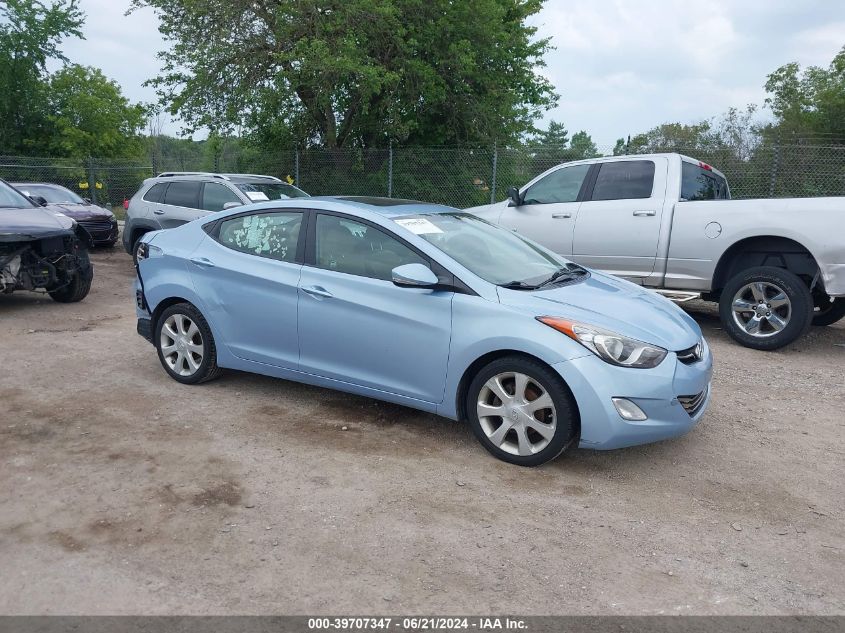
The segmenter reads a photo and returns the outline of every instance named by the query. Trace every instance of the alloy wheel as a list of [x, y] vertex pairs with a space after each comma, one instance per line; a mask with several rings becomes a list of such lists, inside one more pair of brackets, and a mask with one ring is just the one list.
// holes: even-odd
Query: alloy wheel
[[760, 338], [772, 337], [782, 331], [788, 324], [792, 315], [792, 305], [784, 290], [772, 283], [763, 281], [757, 281], [742, 286], [734, 296], [732, 303], [732, 311], [734, 322], [749, 335]]
[[198, 371], [202, 363], [204, 355], [204, 346], [200, 330], [196, 323], [188, 316], [179, 313], [170, 315], [165, 321], [160, 331], [160, 347], [162, 355], [170, 370], [181, 376], [191, 376]]
[[528, 456], [542, 451], [550, 442], [555, 434], [557, 423], [555, 405], [546, 388], [533, 378], [523, 373], [508, 372], [497, 374], [486, 381], [479, 393], [476, 410], [481, 427], [488, 439], [498, 448], [513, 455]]

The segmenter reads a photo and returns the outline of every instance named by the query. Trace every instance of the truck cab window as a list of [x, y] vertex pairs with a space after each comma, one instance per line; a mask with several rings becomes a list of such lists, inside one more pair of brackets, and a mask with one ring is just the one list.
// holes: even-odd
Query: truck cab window
[[533, 185], [526, 192], [524, 198], [524, 204], [543, 204], [575, 202], [577, 198], [584, 180], [591, 165], [575, 165], [556, 170]]
[[682, 161], [682, 176], [681, 199], [685, 201], [714, 200], [724, 200], [729, 198], [727, 183], [723, 177], [692, 163]]
[[633, 160], [629, 161], [615, 161], [601, 164], [594, 187], [591, 200], [604, 200], [642, 199], [651, 197], [654, 182], [655, 164], [649, 160]]

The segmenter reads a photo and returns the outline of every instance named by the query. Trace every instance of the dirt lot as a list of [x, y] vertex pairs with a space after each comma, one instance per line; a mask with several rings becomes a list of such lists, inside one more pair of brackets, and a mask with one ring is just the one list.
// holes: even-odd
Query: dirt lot
[[93, 293], [81, 304], [60, 305], [39, 294], [20, 293], [0, 298], [0, 613], [561, 613], [648, 614], [845, 613], [845, 443], [845, 326], [817, 329], [789, 350], [765, 354], [731, 344], [708, 307], [693, 309], [716, 354], [715, 396], [709, 413], [695, 431], [678, 440], [605, 454], [579, 450], [540, 469], [522, 469], [493, 460], [475, 441], [467, 427], [401, 407], [234, 371], [202, 387], [183, 387], [165, 376], [150, 345], [136, 334], [130, 286], [133, 275], [130, 257], [118, 250], [97, 252]]

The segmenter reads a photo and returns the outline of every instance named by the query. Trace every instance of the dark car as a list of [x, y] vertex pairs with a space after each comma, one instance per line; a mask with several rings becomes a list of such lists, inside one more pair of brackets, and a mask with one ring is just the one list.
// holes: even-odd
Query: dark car
[[113, 246], [118, 238], [118, 225], [114, 214], [109, 210], [94, 204], [89, 200], [83, 198], [65, 187], [50, 183], [19, 182], [11, 184], [38, 204], [67, 215], [82, 225], [91, 236], [95, 246]]
[[8, 294], [16, 290], [45, 290], [56, 301], [66, 303], [81, 301], [89, 292], [93, 277], [93, 269], [88, 256], [89, 235], [82, 226], [69, 217], [39, 206], [4, 181], [0, 180], [0, 294]]

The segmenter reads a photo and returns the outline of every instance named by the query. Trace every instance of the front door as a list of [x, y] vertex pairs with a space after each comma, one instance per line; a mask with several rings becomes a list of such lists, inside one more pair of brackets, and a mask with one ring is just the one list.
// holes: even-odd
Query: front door
[[440, 403], [443, 397], [450, 341], [452, 292], [398, 287], [391, 282], [391, 269], [407, 263], [428, 263], [426, 259], [395, 236], [373, 225], [339, 215], [319, 213], [315, 217], [314, 244], [309, 246], [300, 280], [299, 315], [300, 369], [313, 374], [432, 403]]
[[221, 222], [212, 235], [206, 237], [191, 257], [188, 264], [192, 280], [198, 295], [203, 298], [209, 319], [224, 334], [223, 338], [231, 353], [240, 358], [290, 369], [297, 369], [299, 354], [297, 319], [298, 286], [302, 265], [296, 262], [297, 247], [303, 221], [303, 213], [296, 211], [263, 211], [229, 218]]
[[529, 185], [521, 195], [524, 204], [506, 207], [498, 223], [535, 241], [565, 257], [571, 256], [574, 227], [580, 205], [579, 194], [591, 165], [564, 165]]

